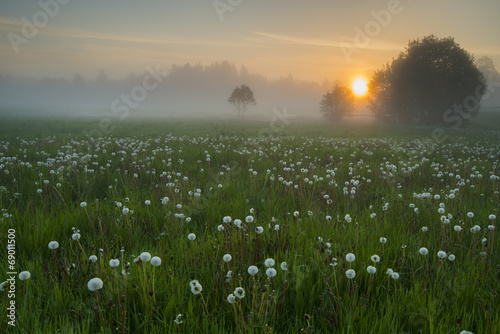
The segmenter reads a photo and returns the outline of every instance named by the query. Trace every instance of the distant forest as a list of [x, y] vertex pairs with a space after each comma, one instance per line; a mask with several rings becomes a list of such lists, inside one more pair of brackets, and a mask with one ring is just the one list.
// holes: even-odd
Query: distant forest
[[[166, 75], [157, 87], [147, 91], [147, 96], [136, 104], [136, 108], [130, 108], [131, 115], [140, 116], [151, 116], [216, 115], [227, 116], [238, 114], [227, 101], [234, 87], [244, 84], [248, 85], [254, 93], [257, 105], [249, 111], [248, 115], [272, 114], [272, 109], [286, 107], [290, 114], [312, 117], [321, 117], [319, 104], [322, 96], [334, 83], [326, 80], [321, 83], [294, 79], [291, 75], [277, 79], [270, 79], [263, 75], [249, 72], [245, 66], [238, 68], [227, 60], [207, 66], [196, 64], [174, 65], [170, 68], [160, 68]], [[86, 79], [78, 73], [71, 79], [45, 77], [40, 79], [0, 75], [0, 112], [5, 115], [41, 113], [46, 114], [92, 116], [113, 114], [113, 109], [123, 104], [121, 95], [130, 95], [134, 87], [141, 86], [148, 73], [145, 68], [144, 73], [132, 74], [123, 79], [111, 79], [102, 69], [94, 79]], [[492, 76], [496, 85], [494, 94], [481, 104], [485, 110], [497, 110], [500, 105], [500, 76], [491, 62], [479, 69], [487, 76]]]
[[[292, 76], [271, 80], [262, 75], [251, 73], [243, 65], [239, 69], [227, 61], [206, 66], [198, 64], [173, 65], [170, 69], [160, 68], [166, 75], [157, 87], [148, 91], [145, 99], [137, 103], [137, 108], [132, 108], [131, 113], [150, 115], [221, 114], [238, 114], [227, 101], [233, 89], [237, 86], [243, 84], [249, 85], [254, 92], [257, 104], [249, 113], [271, 113], [273, 108], [281, 108], [285, 106], [296, 113], [312, 112], [319, 116], [318, 107], [321, 96], [330, 86], [329, 82], [320, 83], [295, 80]], [[56, 114], [91, 114], [111, 112], [113, 101], [120, 99], [122, 94], [130, 94], [134, 87], [143, 85], [143, 80], [149, 73], [131, 74], [122, 80], [110, 79], [103, 70], [92, 80], [86, 80], [81, 74], [75, 74], [72, 80], [46, 77], [40, 79], [0, 76], [0, 110], [15, 112], [50, 112]]]

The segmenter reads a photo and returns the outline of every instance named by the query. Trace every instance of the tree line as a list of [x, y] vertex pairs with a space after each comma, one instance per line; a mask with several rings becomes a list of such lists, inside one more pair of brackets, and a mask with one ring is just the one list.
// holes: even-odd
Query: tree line
[[[369, 106], [376, 119], [398, 124], [423, 124], [427, 125], [449, 123], [454, 120], [460, 120], [461, 125], [476, 116], [480, 108], [481, 100], [486, 94], [492, 93], [494, 87], [489, 87], [484, 73], [494, 74], [498, 75], [490, 58], [485, 56], [475, 61], [474, 57], [457, 43], [452, 37], [442, 38], [432, 35], [410, 41], [404, 51], [387, 64], [376, 70], [368, 84], [368, 96]], [[329, 120], [336, 121], [351, 113], [354, 109], [355, 98], [350, 88], [336, 84], [321, 97], [320, 110]], [[244, 85], [235, 89], [229, 100], [236, 108], [241, 115], [250, 106], [256, 103], [251, 89]]]

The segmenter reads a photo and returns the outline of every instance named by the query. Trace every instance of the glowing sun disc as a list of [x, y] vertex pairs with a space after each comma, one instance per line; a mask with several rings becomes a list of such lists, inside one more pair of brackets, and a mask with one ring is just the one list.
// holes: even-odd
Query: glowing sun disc
[[358, 78], [354, 80], [352, 84], [352, 90], [356, 96], [362, 96], [365, 95], [368, 91], [367, 83], [368, 85], [368, 83], [366, 79], [362, 78]]

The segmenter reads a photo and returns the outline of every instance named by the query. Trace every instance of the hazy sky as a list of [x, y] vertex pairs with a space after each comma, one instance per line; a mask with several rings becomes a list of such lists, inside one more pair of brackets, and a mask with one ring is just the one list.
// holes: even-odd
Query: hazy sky
[[[458, 43], [476, 56], [489, 55], [500, 68], [500, 1], [431, 0], [371, 1], [309, 0], [176, 0], [58, 0], [58, 8], [53, 7], [57, 0], [40, 0], [50, 5], [47, 16], [37, 0], [0, 0], [0, 73], [27, 76], [71, 77], [78, 71], [88, 78], [95, 78], [102, 68], [109, 76], [119, 78], [131, 72], [141, 73], [146, 66], [160, 66], [168, 70], [171, 64], [198, 63], [205, 65], [218, 61], [228, 60], [238, 67], [245, 64], [250, 71], [276, 78], [290, 74], [299, 79], [322, 81], [326, 78], [330, 80], [349, 80], [358, 75], [370, 76], [373, 70], [386, 63], [404, 49], [410, 39], [432, 34], [442, 37], [453, 36]], [[369, 32], [368, 40], [361, 38], [354, 40], [356, 29]], [[391, 16], [382, 15], [378, 24], [372, 14], [383, 10]], [[39, 25], [35, 33], [26, 27], [30, 24]]]

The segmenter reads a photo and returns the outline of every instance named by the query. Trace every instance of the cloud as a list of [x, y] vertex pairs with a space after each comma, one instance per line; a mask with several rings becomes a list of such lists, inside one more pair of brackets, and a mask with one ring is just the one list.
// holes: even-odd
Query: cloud
[[275, 34], [268, 33], [255, 31], [251, 31], [252, 33], [265, 38], [273, 40], [277, 40], [293, 44], [308, 45], [320, 46], [327, 47], [337, 47], [340, 43], [325, 40], [305, 38], [291, 36]]
[[[166, 45], [187, 45], [208, 46], [231, 47], [243, 47], [247, 46], [246, 44], [230, 42], [199, 39], [193, 39], [173, 37], [162, 39], [147, 38], [127, 35], [117, 35], [91, 32], [87, 31], [57, 27], [50, 25], [39, 28], [38, 34], [40, 35], [52, 37], [65, 37], [79, 39], [88, 39], [95, 40], [112, 41], [128, 43]], [[23, 22], [17, 19], [8, 17], [0, 17], [0, 31], [11, 32], [22, 34], [21, 30]]]
[[[346, 43], [354, 45], [353, 37], [347, 37], [343, 36], [337, 37], [338, 41], [336, 40], [329, 40], [313, 38], [309, 38], [290, 36], [254, 31], [252, 33], [270, 40], [276, 41], [276, 40], [292, 44], [313, 46], [326, 47], [340, 47], [341, 43]], [[405, 45], [398, 43], [390, 42], [379, 39], [372, 39], [371, 43], [363, 49], [377, 50], [398, 51], [402, 51]]]

